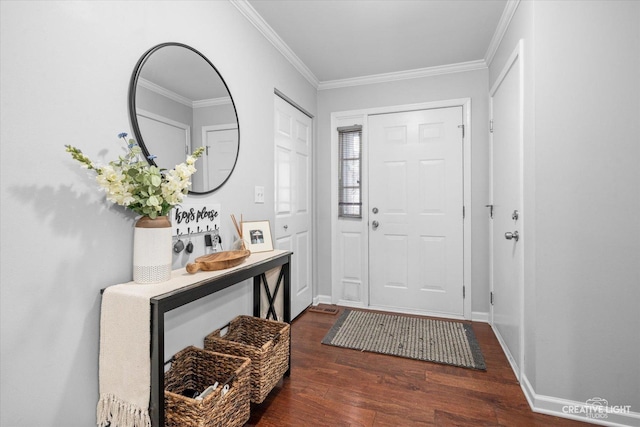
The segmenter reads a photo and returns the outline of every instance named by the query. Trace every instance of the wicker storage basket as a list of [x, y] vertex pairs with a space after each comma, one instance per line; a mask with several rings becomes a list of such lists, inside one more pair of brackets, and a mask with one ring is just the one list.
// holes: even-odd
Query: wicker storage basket
[[[172, 360], [170, 369], [165, 374], [165, 389], [164, 393], [165, 411], [165, 427], [223, 427], [242, 426], [249, 420], [250, 414], [250, 359], [217, 353], [190, 346], [177, 353]], [[201, 400], [184, 396], [185, 390], [195, 390], [201, 392], [216, 382], [220, 383], [216, 390]], [[229, 391], [223, 396], [221, 392], [225, 383], [229, 384]]]
[[[251, 358], [251, 373], [250, 377], [251, 387], [250, 401], [256, 403], [262, 403], [269, 393], [283, 376], [288, 369], [289, 365], [290, 337], [290, 324], [249, 316], [238, 316], [226, 326], [213, 332], [205, 337], [204, 344], [205, 349], [222, 353]], [[229, 328], [227, 334], [221, 337], [221, 329]]]

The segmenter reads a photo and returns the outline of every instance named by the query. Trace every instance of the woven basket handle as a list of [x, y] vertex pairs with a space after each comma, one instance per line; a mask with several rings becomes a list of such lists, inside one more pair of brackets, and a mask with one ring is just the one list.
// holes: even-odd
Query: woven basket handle
[[232, 381], [234, 381], [236, 378], [236, 374], [234, 373], [222, 384], [221, 389], [225, 387], [224, 386], [228, 384], [230, 385]]
[[230, 329], [231, 322], [228, 323], [220, 328], [219, 331], [218, 335], [221, 337], [223, 336], [222, 333], [223, 330], [226, 329], [227, 329], [227, 333], [226, 331], [225, 336], [229, 333]]

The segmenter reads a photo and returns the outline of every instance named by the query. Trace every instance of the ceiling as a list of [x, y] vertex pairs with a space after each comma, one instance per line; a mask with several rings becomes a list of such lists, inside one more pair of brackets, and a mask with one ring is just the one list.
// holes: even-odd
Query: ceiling
[[269, 38], [278, 47], [306, 69], [307, 78], [320, 84], [378, 75], [466, 64], [486, 65], [486, 57], [508, 0], [255, 0], [236, 0], [234, 4]]
[[[186, 105], [190, 105], [194, 102], [201, 101], [221, 100], [230, 96], [222, 79], [214, 68], [199, 54], [192, 50], [182, 46], [168, 45], [157, 49], [152, 52], [141, 67], [138, 83]], [[150, 82], [153, 87], [148, 87]]]

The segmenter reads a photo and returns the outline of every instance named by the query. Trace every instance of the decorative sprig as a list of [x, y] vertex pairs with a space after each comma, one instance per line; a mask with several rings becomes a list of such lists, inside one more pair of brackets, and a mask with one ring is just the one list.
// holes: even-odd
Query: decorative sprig
[[[180, 204], [191, 186], [191, 177], [196, 171], [194, 164], [204, 151], [204, 147], [200, 147], [187, 157], [184, 163], [177, 164], [174, 169], [168, 170], [161, 169], [141, 159], [142, 149], [134, 139], [127, 139], [127, 133], [118, 133], [118, 138], [125, 141], [127, 148], [127, 154], [104, 166], [97, 166], [79, 149], [70, 145], [65, 145], [67, 152], [85, 168], [96, 172], [96, 179], [101, 189], [106, 192], [106, 198], [110, 201], [125, 207], [141, 215], [146, 215], [152, 218], [167, 215], [174, 206]], [[148, 156], [151, 160], [157, 156]]]

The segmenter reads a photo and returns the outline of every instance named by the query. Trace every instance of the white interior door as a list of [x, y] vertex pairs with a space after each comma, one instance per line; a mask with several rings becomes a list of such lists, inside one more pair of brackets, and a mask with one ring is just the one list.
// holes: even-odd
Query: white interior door
[[154, 150], [148, 154], [156, 156], [155, 161], [159, 168], [171, 169], [176, 165], [185, 161], [186, 156], [190, 151], [190, 128], [187, 124], [183, 124], [155, 114], [143, 111], [139, 111], [137, 117], [141, 133], [145, 135], [145, 140], [154, 142], [149, 144]]
[[521, 365], [522, 315], [523, 248], [522, 221], [522, 165], [521, 161], [522, 139], [522, 83], [520, 54], [513, 55], [491, 92], [492, 120], [492, 204], [492, 302], [491, 319], [493, 328], [517, 376]]
[[424, 312], [445, 316], [464, 316], [463, 281], [464, 261], [463, 254], [463, 120], [462, 107], [444, 108], [369, 116], [369, 260], [370, 306]]
[[293, 251], [291, 270], [291, 314], [292, 320], [312, 303], [311, 270], [312, 272], [311, 183], [312, 119], [276, 95], [274, 103], [275, 121], [274, 125], [275, 155], [275, 223], [274, 228], [275, 246], [280, 249]]
[[219, 187], [229, 175], [235, 164], [238, 147], [238, 131], [236, 123], [229, 125], [203, 126], [202, 137], [203, 144], [206, 148], [204, 159], [205, 170], [204, 179], [206, 183], [204, 189], [211, 189]]

